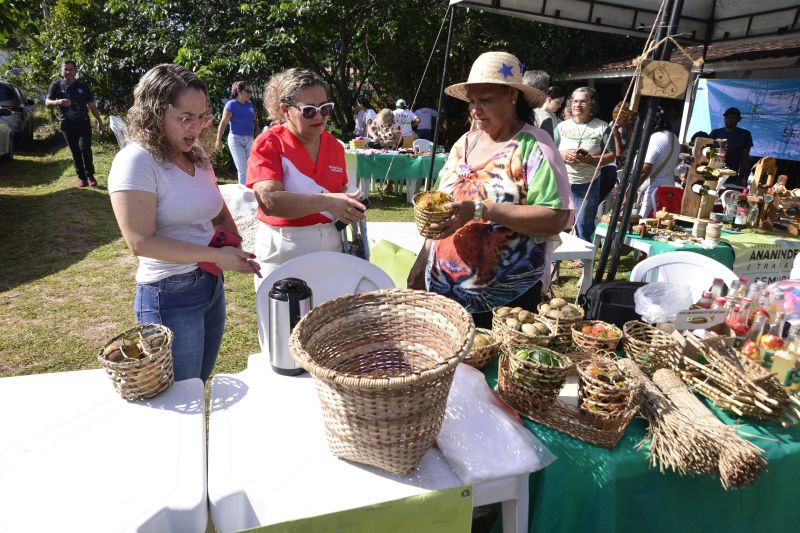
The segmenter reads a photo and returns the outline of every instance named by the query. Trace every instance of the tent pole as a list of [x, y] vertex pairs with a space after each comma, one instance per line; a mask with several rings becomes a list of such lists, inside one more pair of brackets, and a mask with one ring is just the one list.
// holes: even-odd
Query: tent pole
[[[658, 99], [650, 97], [647, 104], [647, 109], [643, 125], [635, 163], [628, 179], [630, 184], [623, 211], [620, 226], [620, 231], [615, 236], [613, 251], [606, 280], [611, 281], [615, 279], [624, 240], [631, 213], [636, 196], [638, 180], [644, 163], [644, 159], [656, 117]], [[661, 39], [667, 35], [673, 35], [677, 29], [683, 5], [683, 0], [668, 0], [662, 21], [657, 34], [657, 39]], [[654, 59], [667, 60], [671, 53], [673, 46], [672, 41], [666, 41], [654, 54]], [[668, 20], [669, 24], [663, 24]]]
[[450, 19], [445, 51], [442, 71], [442, 75], [438, 103], [436, 120], [434, 126], [434, 131], [433, 146], [429, 171], [424, 184], [424, 190], [429, 191], [432, 185], [436, 159], [436, 149], [438, 145], [440, 128], [439, 127], [442, 111], [444, 92], [446, 86], [447, 74], [450, 53], [456, 13], [455, 6], [450, 6]]
[[679, 140], [683, 138], [688, 127], [691, 119], [696, 98], [696, 92], [699, 79], [703, 76], [706, 59], [710, 41], [713, 35], [714, 22], [716, 11], [716, 0], [712, 4], [712, 9], [709, 24], [703, 45], [702, 54], [702, 62], [697, 73], [694, 78], [690, 88], [689, 106], [683, 121], [681, 133]]

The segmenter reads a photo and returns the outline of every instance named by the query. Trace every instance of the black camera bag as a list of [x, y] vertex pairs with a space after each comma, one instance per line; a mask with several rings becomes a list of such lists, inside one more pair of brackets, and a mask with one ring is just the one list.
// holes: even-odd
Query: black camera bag
[[587, 320], [599, 320], [614, 324], [621, 328], [625, 322], [632, 320], [641, 320], [641, 316], [635, 312], [634, 294], [637, 289], [647, 283], [643, 282], [633, 282], [623, 280], [597, 283], [591, 286], [586, 293], [578, 298], [578, 302], [585, 310]]

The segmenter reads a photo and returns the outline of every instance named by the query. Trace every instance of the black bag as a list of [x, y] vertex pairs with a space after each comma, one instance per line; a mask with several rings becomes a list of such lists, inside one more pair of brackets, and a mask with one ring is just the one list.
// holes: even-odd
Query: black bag
[[635, 312], [634, 294], [637, 289], [647, 283], [643, 282], [616, 281], [597, 283], [591, 286], [584, 295], [579, 296], [578, 302], [585, 310], [587, 320], [600, 320], [614, 324], [621, 328], [625, 322], [632, 320], [641, 320], [641, 316]]

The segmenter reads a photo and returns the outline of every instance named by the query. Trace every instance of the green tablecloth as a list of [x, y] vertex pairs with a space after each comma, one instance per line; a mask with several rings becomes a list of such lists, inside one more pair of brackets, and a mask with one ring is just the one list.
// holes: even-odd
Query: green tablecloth
[[[525, 425], [557, 456], [557, 460], [543, 470], [530, 476], [529, 532], [636, 532], [647, 531], [682, 532], [786, 532], [800, 529], [794, 510], [800, 479], [800, 427], [785, 429], [775, 425], [746, 422], [741, 427], [741, 433], [765, 437], [749, 439], [765, 451], [769, 463], [767, 469], [753, 486], [742, 489], [725, 491], [717, 479], [706, 477], [683, 477], [671, 472], [663, 474], [649, 465], [646, 451], [633, 448], [645, 436], [646, 422], [637, 416], [631, 423], [619, 444], [612, 450], [596, 447], [525, 419]], [[483, 370], [491, 388], [496, 388], [497, 364]], [[735, 423], [730, 417], [711, 407], [727, 424]]]
[[[635, 234], [628, 233], [627, 235], [631, 240], [647, 242], [651, 248], [651, 255], [677, 251], [690, 251], [710, 257], [729, 268], [733, 270], [734, 260], [734, 252], [732, 247], [726, 242], [720, 242], [716, 248], [709, 249], [693, 244], [686, 244], [681, 247], [677, 247], [671, 244], [649, 238], [643, 238]], [[607, 225], [600, 223], [597, 227], [607, 228]], [[727, 231], [722, 233], [728, 235]]]
[[[372, 155], [356, 154], [357, 164], [356, 177], [381, 180], [386, 179], [394, 181], [401, 181], [411, 179], [426, 179], [430, 168], [430, 156], [412, 156], [404, 154], [388, 154], [378, 153]], [[433, 179], [435, 180], [438, 173], [445, 164], [447, 156], [443, 154], [437, 154], [434, 169]]]

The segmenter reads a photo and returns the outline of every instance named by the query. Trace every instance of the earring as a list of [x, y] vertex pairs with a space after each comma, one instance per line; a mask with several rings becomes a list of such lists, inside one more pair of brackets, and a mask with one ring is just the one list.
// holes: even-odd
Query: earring
[[512, 100], [511, 102], [513, 106], [514, 105], [516, 104], [516, 100]]

